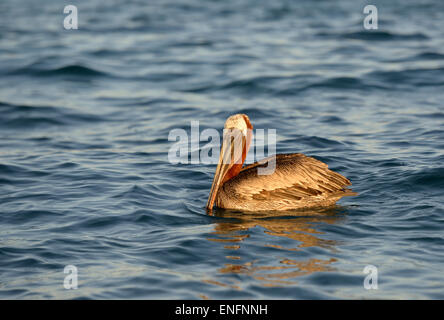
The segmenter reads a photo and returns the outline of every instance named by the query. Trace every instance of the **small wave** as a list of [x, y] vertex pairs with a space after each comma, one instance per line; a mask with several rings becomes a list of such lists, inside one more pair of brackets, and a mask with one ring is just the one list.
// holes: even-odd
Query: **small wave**
[[36, 170], [32, 170], [25, 168], [21, 166], [8, 164], [8, 165], [4, 164], [0, 164], [0, 175], [8, 175], [16, 177], [41, 177], [49, 174], [49, 173], [42, 171]]
[[425, 68], [419, 68], [415, 69], [408, 69], [397, 71], [376, 71], [368, 73], [365, 77], [376, 79], [392, 85], [406, 84], [418, 86], [440, 86], [444, 85], [444, 68], [435, 68], [431, 69]]
[[372, 89], [385, 90], [388, 88], [379, 84], [371, 83], [355, 77], [334, 77], [312, 83], [304, 86], [285, 89], [278, 92], [278, 94], [283, 96], [292, 95], [296, 95], [302, 92], [307, 90], [324, 88], [325, 89], [329, 89], [360, 90], [370, 90]]
[[[259, 77], [248, 79], [238, 80], [234, 80], [222, 85], [207, 85], [189, 89], [183, 90], [184, 92], [201, 93], [209, 93], [218, 91], [235, 90], [245, 94], [274, 94], [280, 96], [295, 95], [301, 92], [315, 88], [348, 89], [364, 90], [375, 89], [387, 89], [386, 87], [375, 83], [368, 83], [362, 79], [354, 77], [334, 77], [321, 80], [316, 77], [310, 81], [312, 83], [306, 84], [311, 75], [303, 75], [304, 81], [300, 81], [302, 77], [300, 75], [292, 77]], [[286, 84], [281, 85], [282, 81]]]
[[336, 125], [340, 126], [347, 125], [348, 123], [347, 121], [340, 117], [331, 115], [332, 116], [325, 116], [321, 117], [320, 122], [326, 123], [330, 125]]
[[364, 86], [361, 80], [357, 78], [353, 77], [334, 77], [336, 78], [331, 78], [324, 81], [320, 82], [307, 86], [307, 88], [319, 87], [334, 88], [360, 88], [364, 87]]
[[42, 117], [28, 117], [30, 118], [25, 118], [13, 119], [8, 121], [4, 121], [2, 124], [6, 127], [13, 128], [26, 128], [40, 126], [61, 126], [67, 124], [63, 122], [55, 119], [54, 119]]
[[169, 197], [158, 187], [152, 185], [146, 188], [144, 188], [138, 185], [134, 185], [128, 189], [128, 190], [113, 196], [113, 198], [123, 199], [144, 200], [142, 201], [149, 200], [164, 200]]
[[442, 112], [434, 112], [436, 113], [419, 114], [414, 115], [417, 117], [433, 119], [444, 119], [444, 113]]
[[420, 188], [429, 188], [435, 190], [444, 187], [444, 167], [439, 168], [431, 168], [425, 169], [421, 171], [410, 175], [402, 181], [403, 183], [410, 186], [414, 186]]
[[115, 216], [104, 216], [100, 217], [97, 217], [89, 218], [79, 223], [74, 225], [74, 228], [77, 229], [81, 230], [86, 229], [100, 229], [114, 226], [118, 226], [123, 224], [125, 220], [123, 217]]
[[433, 52], [425, 52], [416, 56], [414, 60], [443, 60], [444, 58], [444, 54], [437, 53]]
[[332, 38], [337, 38], [354, 39], [370, 41], [385, 41], [408, 40], [426, 40], [429, 38], [422, 33], [402, 34], [397, 33], [393, 33], [386, 31], [357, 31], [359, 32], [341, 33], [329, 33], [323, 32], [317, 34], [318, 36]]
[[191, 76], [191, 74], [190, 73], [172, 72], [164, 72], [162, 73], [150, 73], [146, 75], [140, 77], [141, 80], [148, 80], [157, 82], [170, 81], [176, 80], [178, 79], [187, 78]]
[[2, 217], [3, 223], [8, 222], [6, 223], [14, 224], [18, 223], [22, 224], [33, 221], [38, 221], [40, 222], [52, 220], [61, 214], [58, 212], [47, 210], [22, 210], [24, 211], [19, 211], [12, 213], [5, 214], [8, 216], [5, 216], [4, 212]]
[[443, 138], [444, 136], [444, 130], [429, 130], [422, 133], [423, 136], [427, 136], [429, 138], [435, 137], [438, 138]]
[[51, 69], [39, 69], [32, 67], [27, 67], [19, 69], [9, 72], [10, 75], [29, 75], [39, 77], [62, 76], [66, 75], [70, 76], [87, 77], [92, 77], [103, 76], [108, 75], [104, 72], [100, 71], [87, 67], [80, 65], [69, 65], [67, 66]]
[[[119, 101], [119, 105], [126, 106], [132, 106], [130, 107], [137, 106], [145, 107], [148, 106], [171, 106], [171, 105], [180, 103], [183, 101], [176, 99], [163, 98], [143, 99], [126, 98]], [[111, 101], [115, 101], [120, 99], [110, 98], [99, 98], [100, 100]]]
[[216, 85], [203, 85], [198, 87], [182, 90], [185, 92], [199, 93], [203, 93], [227, 90], [236, 90], [241, 91], [245, 93], [260, 93], [273, 92], [272, 88], [266, 86], [271, 84], [275, 81], [287, 79], [285, 77], [271, 76], [263, 76], [261, 77], [256, 77], [244, 79], [236, 79], [229, 81], [224, 84]]
[[15, 129], [19, 128], [23, 129], [27, 129], [45, 126], [62, 126], [72, 124], [78, 124], [103, 121], [105, 118], [90, 114], [84, 114], [70, 109], [46, 106], [34, 106], [15, 104], [0, 102], [0, 111], [2, 112], [2, 116], [0, 119], [0, 127], [3, 129], [7, 128], [11, 129]]
[[345, 144], [341, 142], [333, 140], [315, 136], [311, 136], [309, 137], [301, 137], [298, 142], [317, 148], [325, 148], [341, 146], [345, 146]]
[[203, 40], [190, 40], [181, 42], [177, 42], [172, 46], [177, 47], [213, 47], [215, 43], [216, 42], [214, 42], [210, 40], [205, 40], [201, 39]]
[[424, 237], [413, 237], [404, 239], [407, 241], [418, 242], [423, 242], [428, 245], [438, 245], [442, 247], [444, 244], [444, 238], [440, 237], [422, 236]]
[[432, 60], [430, 61], [440, 60], [444, 60], [444, 54], [442, 54], [434, 52], [421, 52], [423, 53], [416, 54], [405, 58], [390, 60], [387, 61], [390, 62], [410, 62], [424, 61]]

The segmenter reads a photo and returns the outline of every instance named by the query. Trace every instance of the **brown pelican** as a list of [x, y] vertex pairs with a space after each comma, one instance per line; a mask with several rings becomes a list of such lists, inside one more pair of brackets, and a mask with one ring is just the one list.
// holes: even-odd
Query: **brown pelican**
[[[355, 193], [345, 187], [351, 185], [350, 181], [340, 174], [328, 169], [327, 164], [299, 153], [289, 154], [281, 154], [267, 158], [242, 168], [250, 145], [253, 127], [247, 115], [243, 114], [237, 114], [229, 117], [226, 121], [224, 128], [224, 136], [218, 163], [207, 204], [207, 208], [210, 212], [214, 205], [220, 208], [248, 211], [262, 211], [289, 210], [332, 205], [343, 196], [354, 195]], [[274, 171], [270, 174], [258, 174], [260, 168], [264, 169], [274, 162]]]

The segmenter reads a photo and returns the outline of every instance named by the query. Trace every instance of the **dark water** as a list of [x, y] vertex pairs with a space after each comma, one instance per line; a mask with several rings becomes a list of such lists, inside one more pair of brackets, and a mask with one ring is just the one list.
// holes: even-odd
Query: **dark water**
[[[364, 1], [254, 1], [250, 0], [188, 1], [71, 1], [79, 10], [79, 30], [63, 30], [63, 4], [59, 1], [0, 1], [0, 298], [107, 298], [213, 299], [410, 298], [444, 299], [443, 249], [444, 207], [444, 1], [372, 1], [379, 8], [379, 30], [365, 30], [362, 26]], [[221, 129], [228, 115], [239, 112], [248, 114], [256, 128], [277, 128], [277, 152], [302, 152], [321, 160], [350, 179], [359, 196], [342, 199], [335, 208], [292, 214], [243, 214], [218, 211], [215, 217], [206, 215], [204, 208], [215, 166], [200, 164], [170, 164], [167, 157], [169, 131], [178, 127], [189, 131], [190, 121], [199, 120], [201, 127]], [[78, 267], [78, 290], [65, 290], [63, 285], [65, 265]], [[378, 290], [366, 290], [363, 285], [365, 265], [378, 267]]]

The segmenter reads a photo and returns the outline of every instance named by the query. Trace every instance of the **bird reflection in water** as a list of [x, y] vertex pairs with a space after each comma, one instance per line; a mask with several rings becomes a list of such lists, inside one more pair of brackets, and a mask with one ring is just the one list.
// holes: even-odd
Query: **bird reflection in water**
[[[324, 259], [311, 258], [305, 259], [294, 259], [284, 258], [287, 250], [293, 258], [300, 251], [310, 247], [319, 247], [335, 252], [337, 241], [322, 238], [323, 233], [315, 228], [318, 223], [335, 224], [344, 219], [345, 209], [339, 206], [334, 207], [301, 211], [248, 213], [223, 210], [216, 210], [213, 215], [225, 218], [223, 222], [216, 222], [214, 233], [216, 237], [207, 239], [211, 241], [223, 243], [224, 248], [231, 253], [225, 257], [231, 261], [218, 270], [223, 274], [236, 274], [247, 275], [259, 281], [265, 286], [283, 286], [297, 283], [295, 278], [318, 272], [325, 272], [335, 270], [331, 265], [338, 260], [334, 258]], [[256, 260], [241, 262], [243, 258], [238, 255], [233, 255], [233, 251], [240, 249], [243, 244], [248, 242], [256, 227], [263, 228], [266, 234], [277, 238], [266, 237], [261, 246], [282, 249], [282, 257], [275, 261], [271, 261], [270, 265], [262, 265]], [[280, 238], [291, 239], [295, 246], [285, 247], [281, 244], [273, 244], [274, 240], [282, 242]], [[225, 284], [211, 279], [204, 282], [240, 289], [239, 284]], [[251, 240], [257, 246], [257, 239]]]

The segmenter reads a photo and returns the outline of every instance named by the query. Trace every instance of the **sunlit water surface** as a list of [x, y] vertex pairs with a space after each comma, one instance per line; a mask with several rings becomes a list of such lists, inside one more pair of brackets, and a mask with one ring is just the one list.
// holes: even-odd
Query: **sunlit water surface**
[[[362, 26], [364, 1], [219, 1], [97, 1], [71, 1], [79, 10], [79, 30], [63, 30], [63, 4], [58, 1], [0, 1], [0, 298], [229, 299], [443, 298], [444, 158], [444, 1], [373, 1], [379, 8], [379, 30], [365, 30]], [[256, 128], [277, 130], [277, 153], [302, 152], [325, 162], [332, 168], [350, 179], [358, 196], [342, 199], [335, 208], [279, 214], [216, 211], [211, 217], [204, 210], [215, 166], [202, 164], [172, 164], [168, 161], [169, 131], [178, 127], [190, 132], [190, 122], [200, 120], [200, 129], [221, 129], [228, 115], [239, 112], [248, 114]], [[378, 290], [365, 290], [363, 268], [369, 264], [378, 267]], [[79, 279], [78, 290], [64, 290], [65, 265], [76, 265]]]

